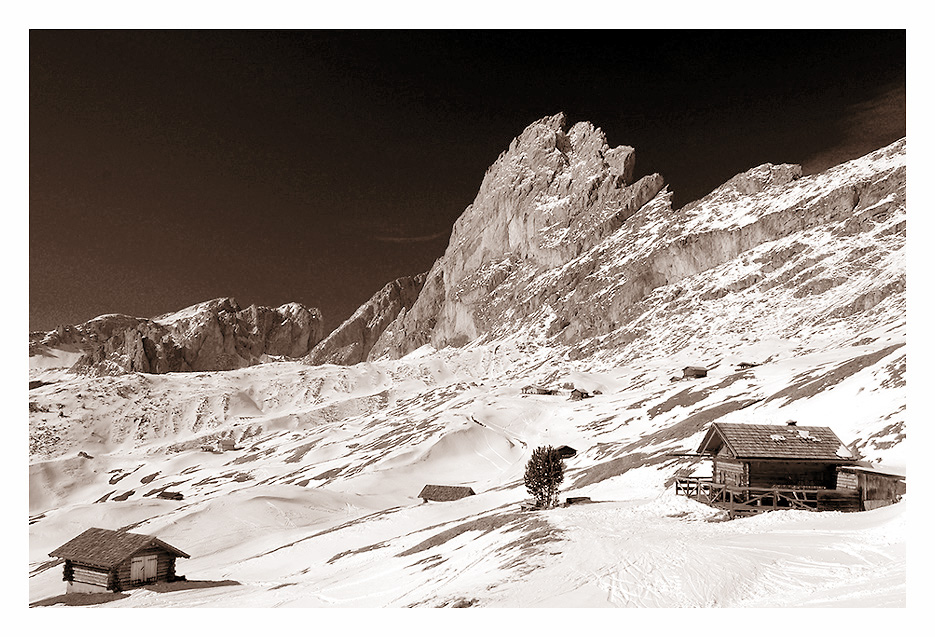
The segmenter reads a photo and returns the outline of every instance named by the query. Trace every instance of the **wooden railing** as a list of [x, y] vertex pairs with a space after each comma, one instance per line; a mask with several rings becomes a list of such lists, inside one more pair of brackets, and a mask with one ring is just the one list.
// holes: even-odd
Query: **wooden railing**
[[728, 510], [732, 516], [750, 514], [773, 510], [786, 509], [819, 510], [819, 494], [827, 490], [816, 487], [779, 486], [767, 488], [743, 487], [714, 482], [708, 477], [683, 477], [676, 479], [675, 486], [676, 494], [688, 497], [712, 506]]

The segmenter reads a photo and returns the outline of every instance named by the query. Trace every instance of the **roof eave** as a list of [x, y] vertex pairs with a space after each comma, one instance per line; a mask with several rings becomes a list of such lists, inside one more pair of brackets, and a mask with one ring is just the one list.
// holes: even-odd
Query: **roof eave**
[[734, 449], [727, 438], [723, 433], [718, 426], [718, 423], [713, 423], [706, 434], [702, 442], [695, 453], [706, 454], [713, 456], [716, 454], [706, 450], [714, 435], [716, 434], [723, 444], [728, 450], [732, 456], [736, 457], [736, 453]]
[[764, 460], [787, 461], [810, 462], [819, 462], [845, 464], [852, 464], [854, 459], [846, 459], [838, 457], [812, 457], [790, 456], [755, 456], [747, 455], [745, 456], [734, 456], [738, 460]]

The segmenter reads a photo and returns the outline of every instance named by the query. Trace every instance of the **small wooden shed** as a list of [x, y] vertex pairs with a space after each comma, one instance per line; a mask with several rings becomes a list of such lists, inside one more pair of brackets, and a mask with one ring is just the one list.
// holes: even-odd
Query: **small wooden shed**
[[116, 592], [154, 582], [170, 582], [176, 580], [175, 565], [176, 558], [190, 558], [188, 554], [152, 536], [98, 528], [90, 528], [48, 554], [65, 560], [63, 579], [67, 582], [66, 593], [91, 593], [112, 591]]
[[870, 465], [866, 466], [862, 464], [838, 467], [836, 488], [840, 490], [853, 490], [859, 493], [862, 510], [870, 510], [898, 502], [906, 492], [905, 475]]
[[699, 378], [706, 377], [708, 369], [704, 367], [694, 366], [688, 366], [683, 369], [683, 378]]
[[452, 501], [461, 499], [465, 497], [476, 495], [471, 487], [459, 486], [433, 485], [426, 485], [420, 493], [418, 497], [422, 498], [424, 503], [430, 501]]
[[557, 392], [557, 390], [551, 389], [544, 387], [536, 385], [528, 385], [522, 388], [522, 394], [545, 395], [555, 395]]
[[564, 445], [555, 449], [560, 459], [565, 459], [570, 458], [576, 455], [577, 451], [573, 448], [566, 445]]

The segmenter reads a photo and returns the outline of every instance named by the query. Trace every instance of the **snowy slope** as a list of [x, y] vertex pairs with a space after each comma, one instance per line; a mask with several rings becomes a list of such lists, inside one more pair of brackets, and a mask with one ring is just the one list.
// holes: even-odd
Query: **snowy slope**
[[[152, 533], [196, 556], [178, 568], [192, 580], [238, 580], [244, 587], [172, 593], [172, 598], [139, 592], [115, 605], [441, 605], [473, 600], [475, 605], [783, 605], [806, 593], [781, 580], [785, 562], [770, 548], [744, 553], [745, 579], [724, 571], [725, 582], [708, 581], [651, 592], [612, 568], [637, 558], [621, 554], [615, 538], [660, 525], [651, 535], [694, 549], [679, 560], [712, 559], [711, 541], [726, 555], [746, 521], [697, 523], [718, 513], [672, 495], [665, 482], [678, 470], [693, 470], [692, 462], [667, 456], [670, 451], [692, 451], [711, 418], [763, 422], [791, 415], [803, 422], [830, 423], [847, 443], [860, 442], [864, 423], [876, 423], [899, 405], [899, 388], [864, 389], [899, 349], [826, 391], [793, 399], [775, 398], [743, 408], [751, 396], [779, 394], [806, 370], [815, 375], [853, 359], [855, 351], [813, 360], [768, 362], [743, 373], [716, 366], [706, 380], [669, 382], [672, 366], [641, 366], [591, 371], [580, 361], [557, 361], [541, 350], [535, 356], [502, 343], [344, 368], [283, 363], [203, 375], [128, 376], [80, 382], [83, 403], [64, 406], [87, 421], [89, 429], [63, 428], [43, 459], [30, 464], [30, 524], [31, 602], [61, 593], [60, 566], [41, 571], [49, 551], [92, 524]], [[807, 540], [802, 557], [797, 539], [781, 550], [801, 568], [815, 571], [803, 584], [828, 593], [809, 603], [865, 603], [868, 598], [841, 589], [858, 570], [867, 580], [864, 595], [878, 585], [888, 606], [905, 598], [898, 579], [905, 566], [901, 507], [888, 513], [799, 515], [801, 524], [830, 524], [833, 542], [824, 534]], [[583, 495], [604, 503], [539, 514], [519, 512], [526, 497], [520, 478], [530, 449], [542, 444], [570, 444], [580, 453], [569, 461], [563, 495]], [[470, 485], [479, 495], [459, 502], [422, 504], [416, 495], [426, 483]], [[586, 401], [569, 401], [566, 396], [523, 396], [520, 388], [531, 381], [602, 391]], [[643, 556], [641, 540], [633, 539], [642, 569], [679, 569], [665, 549]], [[240, 450], [219, 454], [200, 451], [200, 442], [233, 433]], [[865, 447], [890, 464], [904, 463], [901, 444]], [[768, 514], [778, 526], [765, 526], [767, 541], [780, 536], [790, 514]], [[36, 389], [56, 401], [78, 389], [51, 385]], [[572, 571], [586, 574], [571, 589], [554, 588], [550, 578], [566, 581]], [[119, 394], [141, 392], [136, 383], [146, 383], [146, 401], [121, 403]], [[165, 501], [153, 497], [161, 488], [184, 493], [184, 501]], [[870, 560], [893, 560], [892, 568], [859, 570]], [[539, 597], [531, 596], [527, 578], [543, 578]], [[708, 561], [685, 567], [709, 574]], [[828, 543], [849, 545], [829, 556]], [[724, 527], [714, 539], [699, 530]], [[823, 568], [834, 559], [844, 559], [839, 568]], [[890, 546], [880, 557], [879, 536]]]

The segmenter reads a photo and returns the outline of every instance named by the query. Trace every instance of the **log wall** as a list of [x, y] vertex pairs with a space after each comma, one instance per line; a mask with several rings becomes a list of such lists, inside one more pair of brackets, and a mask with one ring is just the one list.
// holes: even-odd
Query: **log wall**
[[731, 486], [748, 486], [747, 464], [743, 462], [731, 459], [716, 457], [714, 460], [714, 481]]
[[87, 566], [72, 564], [72, 581], [76, 583], [107, 587], [109, 582], [109, 575], [107, 571]]

